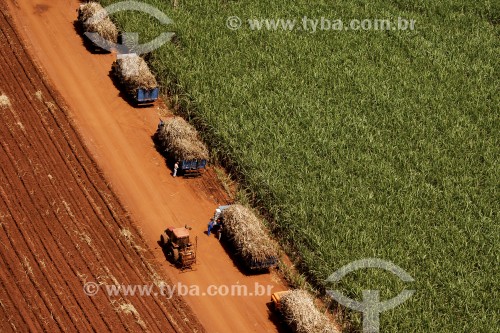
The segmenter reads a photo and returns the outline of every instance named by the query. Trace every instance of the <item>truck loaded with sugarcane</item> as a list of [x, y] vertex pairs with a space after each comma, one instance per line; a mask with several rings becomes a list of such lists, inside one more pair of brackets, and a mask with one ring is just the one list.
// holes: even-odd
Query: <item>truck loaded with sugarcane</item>
[[214, 230], [217, 233], [222, 234], [221, 241], [227, 241], [234, 250], [236, 254], [243, 263], [246, 269], [253, 271], [264, 271], [276, 266], [278, 263], [278, 255], [277, 244], [272, 240], [263, 223], [250, 209], [239, 204], [232, 204], [234, 205], [219, 206], [214, 215], [214, 220], [218, 229]]
[[109, 17], [105, 9], [101, 5], [100, 3], [93, 1], [88, 2], [80, 5], [77, 11], [78, 16], [76, 21], [78, 30], [80, 30], [83, 35], [85, 45], [93, 52], [108, 52], [118, 43], [119, 33], [118, 29]]
[[[155, 144], [157, 148], [170, 162], [176, 168], [175, 163], [180, 170], [180, 174], [185, 177], [192, 176], [199, 176], [206, 169], [209, 156], [208, 149], [205, 144], [201, 141], [195, 128], [180, 117], [171, 117], [160, 121], [154, 137]], [[174, 169], [174, 176], [176, 171]]]
[[271, 305], [274, 310], [279, 313], [294, 333], [308, 333], [312, 332], [319, 333], [340, 333], [340, 330], [334, 325], [327, 315], [319, 311], [314, 299], [306, 290], [296, 289], [275, 292], [271, 296]]
[[155, 77], [151, 72], [145, 60], [141, 57], [134, 53], [128, 54], [118, 54], [116, 60], [112, 66], [112, 74], [117, 80], [119, 84], [125, 91], [128, 97], [132, 99], [135, 104], [142, 104], [151, 103], [157, 100], [159, 96], [159, 89], [157, 81]]

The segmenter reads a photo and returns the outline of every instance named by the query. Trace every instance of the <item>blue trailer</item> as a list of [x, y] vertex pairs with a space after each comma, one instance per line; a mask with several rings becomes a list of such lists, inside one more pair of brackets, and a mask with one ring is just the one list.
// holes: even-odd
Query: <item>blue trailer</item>
[[244, 262], [246, 264], [248, 269], [252, 271], [261, 271], [266, 270], [272, 267], [275, 267], [278, 263], [278, 258], [274, 256], [270, 256], [264, 260], [258, 261], [260, 260], [250, 259]]
[[[117, 54], [117, 59], [112, 65], [112, 74], [116, 84], [123, 88], [128, 98], [135, 104], [147, 104], [155, 102], [159, 97], [159, 88], [155, 79], [144, 60], [134, 53], [128, 54]], [[145, 76], [147, 84], [143, 81]]]
[[[269, 269], [277, 266], [278, 262], [278, 256], [271, 255], [262, 260], [263, 259], [256, 259], [252, 257], [241, 257], [239, 258], [242, 262], [247, 270], [254, 272], [265, 271]], [[221, 205], [215, 211], [213, 219], [216, 223], [213, 230], [220, 240], [225, 238], [227, 240], [234, 246], [234, 238], [230, 235], [226, 235], [223, 237], [220, 236], [224, 233], [224, 226], [223, 211], [232, 205]]]
[[140, 104], [145, 103], [151, 103], [157, 100], [159, 96], [159, 88], [157, 87], [153, 89], [147, 89], [141, 88], [137, 90], [137, 93], [135, 97], [136, 102]]
[[[169, 129], [175, 119], [173, 116], [164, 121], [161, 118], [153, 138], [156, 149], [167, 159], [167, 163], [176, 167], [174, 163], [178, 163], [177, 170], [177, 174], [186, 177], [195, 177], [201, 175], [206, 170], [208, 163], [208, 152], [198, 151], [194, 150], [190, 152], [188, 148], [190, 144], [199, 147], [201, 142], [189, 142], [194, 139], [189, 136], [183, 141], [180, 141], [178, 137], [171, 138]], [[179, 142], [183, 142], [184, 144], [180, 150], [178, 146]], [[180, 126], [179, 124], [174, 126]], [[186, 147], [186, 142], [188, 143]]]
[[186, 160], [180, 161], [180, 168], [184, 177], [195, 176], [196, 176], [200, 175], [202, 171], [204, 171], [207, 165], [207, 160], [203, 159], [196, 159], [194, 160]]

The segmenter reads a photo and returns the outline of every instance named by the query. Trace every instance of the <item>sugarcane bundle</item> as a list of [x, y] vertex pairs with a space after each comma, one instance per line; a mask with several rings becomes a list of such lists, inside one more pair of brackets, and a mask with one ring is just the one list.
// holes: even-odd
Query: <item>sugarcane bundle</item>
[[284, 316], [286, 321], [295, 333], [308, 333], [312, 332], [319, 333], [340, 333], [332, 324], [326, 315], [322, 314], [317, 308], [314, 303], [314, 299], [310, 296], [308, 292], [304, 290], [297, 289], [286, 293], [280, 298], [280, 310]]
[[79, 16], [78, 18], [81, 23], [83, 27], [84, 32], [96, 33], [102, 38], [104, 42], [111, 43], [117, 43], [118, 39], [118, 30], [114, 24], [109, 17], [106, 11], [99, 3], [95, 2], [90, 2], [80, 5], [79, 10]]
[[156, 88], [158, 85], [156, 79], [150, 70], [145, 60], [136, 54], [125, 54], [123, 55], [119, 55], [113, 66], [114, 71], [120, 82], [125, 88], [127, 92], [135, 96], [138, 89], [144, 89], [148, 90]]
[[239, 255], [247, 262], [265, 262], [272, 258], [276, 259], [278, 256], [276, 243], [270, 237], [262, 221], [248, 208], [238, 204], [234, 204], [222, 211], [222, 216], [224, 224], [224, 233], [233, 244]]
[[157, 140], [161, 150], [169, 152], [178, 160], [208, 160], [209, 156], [207, 147], [200, 139], [198, 134], [195, 128], [180, 117], [172, 117], [165, 120], [164, 124], [158, 128], [156, 135]]

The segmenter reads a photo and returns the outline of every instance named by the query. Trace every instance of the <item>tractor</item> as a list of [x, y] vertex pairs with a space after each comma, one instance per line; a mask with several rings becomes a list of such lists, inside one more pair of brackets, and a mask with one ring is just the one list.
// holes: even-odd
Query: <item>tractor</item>
[[274, 310], [279, 311], [281, 310], [281, 297], [283, 296], [289, 292], [288, 290], [284, 291], [280, 291], [276, 292], [271, 295], [271, 303], [274, 309]]
[[[189, 229], [185, 227], [176, 228], [170, 227], [165, 230], [160, 239], [160, 244], [164, 250], [176, 265], [180, 266], [181, 270], [193, 268], [192, 266], [196, 261], [196, 246], [192, 244], [190, 240]], [[196, 241], [197, 243], [197, 236]]]

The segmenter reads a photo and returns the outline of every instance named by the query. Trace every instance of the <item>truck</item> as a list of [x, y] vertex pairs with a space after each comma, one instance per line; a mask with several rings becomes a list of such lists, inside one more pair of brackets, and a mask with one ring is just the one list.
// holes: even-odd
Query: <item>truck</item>
[[84, 45], [93, 53], [107, 53], [117, 45], [119, 37], [119, 31], [108, 16], [101, 17], [100, 12], [105, 12], [105, 10], [98, 2], [90, 1], [84, 4], [81, 4], [77, 10], [77, 20], [75, 23], [75, 28], [82, 34]]
[[206, 169], [209, 156], [207, 147], [199, 138], [195, 128], [180, 117], [170, 117], [164, 120], [161, 119], [153, 138], [157, 150], [166, 157], [168, 164], [173, 165], [177, 162], [178, 166], [178, 174], [187, 177], [193, 177], [201, 175]]
[[274, 292], [271, 296], [271, 308], [284, 319], [292, 331], [297, 333], [301, 332], [330, 333], [340, 333], [340, 331], [325, 313], [322, 313], [317, 307], [314, 299], [307, 291], [298, 289]]
[[[219, 240], [229, 242], [235, 249], [246, 269], [254, 272], [265, 271], [278, 265], [278, 255], [276, 251], [270, 247], [265, 256], [259, 255], [251, 250], [255, 248], [257, 244], [269, 244], [267, 235], [263, 233], [258, 239], [246, 239], [246, 243], [242, 239], [242, 234], [249, 224], [260, 223], [254, 215], [248, 210], [243, 210], [243, 214], [237, 214], [248, 219], [244, 221], [238, 221], [231, 217], [231, 223], [229, 226], [224, 219], [224, 212], [228, 210], [239, 209], [240, 205], [220, 205], [215, 211], [213, 219], [215, 223], [213, 229]], [[251, 213], [253, 218], [249, 218]], [[247, 244], [249, 242], [253, 242], [253, 244]]]
[[113, 64], [111, 72], [113, 77], [116, 81], [117, 85], [121, 86], [132, 103], [137, 105], [154, 103], [159, 97], [159, 88], [156, 79], [149, 69], [147, 64], [144, 59], [139, 56], [135, 53], [127, 53], [129, 54], [119, 53], [116, 60]]
[[137, 91], [134, 97], [134, 101], [138, 104], [143, 104], [152, 103], [156, 101], [159, 97], [159, 89], [160, 88], [156, 87], [152, 89], [141, 88], [137, 89]]
[[205, 159], [194, 159], [192, 160], [184, 160], [180, 161], [180, 165], [179, 166], [181, 170], [181, 174], [185, 177], [193, 177], [201, 175], [201, 174], [205, 169], [207, 165], [207, 160]]
[[[196, 244], [191, 243], [189, 230], [186, 226], [184, 227], [175, 228], [171, 226], [166, 229], [160, 236], [160, 245], [171, 259], [173, 263], [180, 267], [181, 270], [190, 269], [196, 262]], [[197, 237], [196, 239], [195, 238], [197, 244]]]

